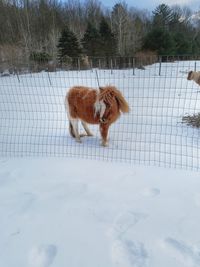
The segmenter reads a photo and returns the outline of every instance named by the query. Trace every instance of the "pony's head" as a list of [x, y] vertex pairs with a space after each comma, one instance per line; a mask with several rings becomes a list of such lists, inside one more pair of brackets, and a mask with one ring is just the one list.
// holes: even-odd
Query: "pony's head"
[[193, 72], [194, 71], [189, 71], [188, 73], [187, 80], [192, 80]]
[[126, 113], [130, 111], [129, 106], [127, 102], [120, 91], [114, 86], [107, 86], [105, 87], [101, 87], [100, 90], [100, 100], [102, 100], [104, 101], [106, 105], [110, 105], [114, 102], [117, 102], [119, 109], [121, 112]]
[[100, 87], [99, 100], [104, 103], [106, 108], [105, 109], [103, 115], [100, 119], [100, 122], [105, 123], [107, 123], [112, 122], [116, 120], [120, 114], [120, 112], [127, 112], [129, 111], [129, 107], [128, 104], [124, 98], [121, 93], [116, 87], [112, 86], [107, 86], [105, 87]]

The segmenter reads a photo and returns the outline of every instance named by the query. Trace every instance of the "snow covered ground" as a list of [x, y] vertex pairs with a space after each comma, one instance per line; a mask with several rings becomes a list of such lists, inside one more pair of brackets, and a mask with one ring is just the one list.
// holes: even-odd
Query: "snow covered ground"
[[108, 163], [94, 160], [42, 158], [35, 159], [31, 158], [25, 159], [5, 159], [1, 158], [0, 164], [0, 267], [63, 267], [67, 266], [74, 267], [182, 267], [200, 267], [200, 235], [199, 231], [200, 217], [200, 181], [198, 172], [150, 167], [135, 166], [125, 163]]
[[[69, 136], [64, 105], [64, 99], [66, 92], [71, 86], [79, 84], [97, 87], [95, 71], [82, 71], [28, 74], [0, 78], [0, 267], [170, 267], [200, 267], [200, 185], [199, 172], [180, 169], [200, 170], [200, 131], [180, 123], [183, 115], [200, 112], [200, 97], [198, 85], [186, 79], [188, 70], [194, 70], [195, 62], [183, 62], [163, 63], [159, 77], [159, 64], [149, 66], [144, 70], [128, 70], [98, 70], [100, 85], [114, 84], [123, 92], [131, 107], [130, 114], [122, 116], [112, 127], [110, 133], [110, 145], [107, 149], [99, 146], [99, 135], [97, 127], [91, 127], [94, 133], [93, 138], [84, 138], [82, 144], [78, 144]], [[174, 167], [170, 169], [160, 167], [144, 166], [144, 164], [157, 166]]]

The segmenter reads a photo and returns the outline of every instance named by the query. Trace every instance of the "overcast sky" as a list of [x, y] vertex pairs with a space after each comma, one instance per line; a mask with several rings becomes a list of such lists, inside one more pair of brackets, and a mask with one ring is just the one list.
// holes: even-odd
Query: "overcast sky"
[[[151, 11], [155, 9], [158, 5], [164, 3], [170, 6], [173, 5], [177, 4], [181, 6], [187, 6], [191, 8], [192, 10], [196, 11], [200, 9], [200, 0], [160, 0], [136, 0], [138, 1], [130, 0], [125, 0], [126, 3], [130, 6], [136, 7], [140, 9], [147, 9]], [[124, 1], [112, 0], [101, 0], [102, 4], [106, 7], [112, 7], [118, 2], [122, 2]]]

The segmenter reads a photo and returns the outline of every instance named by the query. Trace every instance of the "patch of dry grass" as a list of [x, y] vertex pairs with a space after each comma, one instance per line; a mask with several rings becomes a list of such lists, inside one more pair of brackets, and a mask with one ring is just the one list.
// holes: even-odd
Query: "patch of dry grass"
[[191, 115], [183, 116], [182, 118], [182, 122], [187, 124], [188, 125], [193, 127], [200, 128], [200, 113]]

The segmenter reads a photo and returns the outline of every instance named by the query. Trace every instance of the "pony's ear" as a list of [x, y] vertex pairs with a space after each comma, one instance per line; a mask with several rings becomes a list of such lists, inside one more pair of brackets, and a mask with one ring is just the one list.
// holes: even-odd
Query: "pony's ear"
[[99, 90], [102, 91], [104, 90], [104, 87], [99, 87]]

